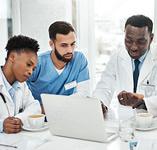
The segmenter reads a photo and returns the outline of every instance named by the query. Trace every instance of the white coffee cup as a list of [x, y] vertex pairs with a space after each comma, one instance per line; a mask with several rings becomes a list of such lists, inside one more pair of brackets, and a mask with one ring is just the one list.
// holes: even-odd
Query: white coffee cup
[[153, 115], [149, 113], [137, 113], [136, 116], [136, 123], [137, 127], [143, 128], [147, 128], [151, 126], [153, 119]]
[[34, 115], [29, 115], [28, 118], [28, 122], [30, 127], [33, 128], [40, 128], [44, 126], [45, 116], [44, 114], [32, 114]]

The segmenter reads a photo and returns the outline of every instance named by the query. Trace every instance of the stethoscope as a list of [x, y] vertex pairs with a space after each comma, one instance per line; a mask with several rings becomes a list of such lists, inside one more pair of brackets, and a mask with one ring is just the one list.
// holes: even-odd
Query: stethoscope
[[0, 95], [2, 99], [6, 106], [9, 117], [10, 115], [9, 109], [7, 103], [7, 102], [3, 94], [0, 92]]

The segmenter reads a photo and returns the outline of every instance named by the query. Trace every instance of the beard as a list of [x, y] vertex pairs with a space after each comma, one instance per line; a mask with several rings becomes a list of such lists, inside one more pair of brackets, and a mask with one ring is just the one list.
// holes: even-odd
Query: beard
[[[54, 52], [58, 60], [62, 61], [66, 63], [70, 62], [73, 57], [73, 53], [67, 53], [62, 56], [58, 51], [55, 47]], [[66, 58], [66, 55], [68, 55], [71, 54], [72, 55], [71, 58]]]

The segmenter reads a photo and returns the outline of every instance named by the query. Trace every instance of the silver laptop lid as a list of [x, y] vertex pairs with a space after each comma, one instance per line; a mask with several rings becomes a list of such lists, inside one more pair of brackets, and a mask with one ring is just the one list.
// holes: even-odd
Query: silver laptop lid
[[104, 126], [104, 120], [100, 101], [96, 99], [92, 98], [88, 98], [72, 96], [66, 96], [47, 94], [43, 94], [41, 95], [45, 111], [50, 129], [50, 130], [53, 135], [57, 135], [61, 136], [70, 137], [89, 140], [103, 142], [106, 140], [107, 136], [105, 133]]

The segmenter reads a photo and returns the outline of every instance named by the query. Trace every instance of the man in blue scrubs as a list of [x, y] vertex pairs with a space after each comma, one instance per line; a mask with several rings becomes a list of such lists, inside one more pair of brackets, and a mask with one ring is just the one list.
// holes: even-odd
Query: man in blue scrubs
[[35, 70], [32, 75], [27, 82], [28, 85], [35, 99], [39, 100], [42, 105], [40, 94], [45, 93], [61, 95], [69, 95], [76, 94], [85, 96], [89, 95], [89, 76], [88, 63], [83, 53], [76, 51], [74, 51], [76, 44], [76, 36], [75, 31], [71, 24], [68, 23], [63, 21], [57, 21], [50, 25], [49, 30], [49, 35], [50, 39], [49, 44], [52, 50], [50, 51], [45, 52], [38, 57], [38, 64]]

